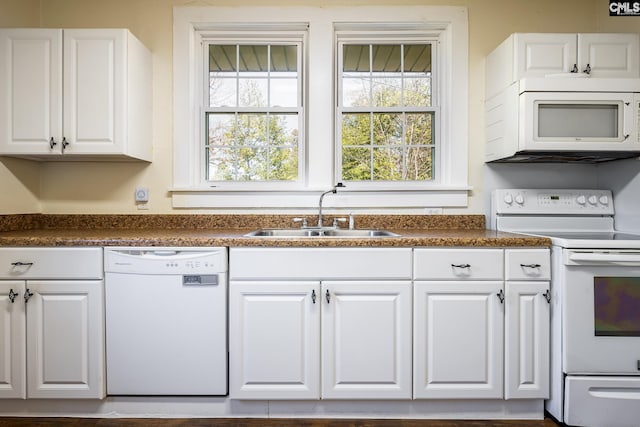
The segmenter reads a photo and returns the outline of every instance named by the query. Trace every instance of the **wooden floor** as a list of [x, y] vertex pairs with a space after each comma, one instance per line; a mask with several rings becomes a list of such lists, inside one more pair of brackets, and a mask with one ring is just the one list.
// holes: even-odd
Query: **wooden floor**
[[519, 420], [509, 421], [480, 421], [442, 420], [382, 420], [310, 419], [150, 419], [146, 418], [128, 419], [104, 418], [95, 419], [91, 418], [4, 418], [0, 416], [0, 427], [52, 427], [63, 426], [130, 427], [555, 427], [559, 425], [551, 419], [547, 419], [539, 421], [523, 421]]

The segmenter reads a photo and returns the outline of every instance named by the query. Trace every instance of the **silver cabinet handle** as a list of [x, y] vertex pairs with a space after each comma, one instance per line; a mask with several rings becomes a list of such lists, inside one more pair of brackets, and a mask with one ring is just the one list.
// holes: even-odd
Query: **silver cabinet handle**
[[452, 267], [457, 268], [469, 269], [472, 266], [469, 264], [451, 264]]
[[505, 297], [503, 290], [502, 289], [495, 295], [497, 295], [501, 303], [504, 303]]
[[66, 137], [63, 137], [62, 142], [62, 149], [63, 153], [64, 151], [69, 144], [70, 144], [66, 139]]
[[521, 267], [526, 268], [540, 268], [541, 266], [540, 264], [534, 263], [532, 264], [520, 264]]
[[10, 289], [10, 291], [8, 295], [10, 302], [13, 303], [15, 302], [15, 299], [19, 294], [13, 291], [13, 289]]
[[315, 290], [316, 289], [312, 290], [312, 292], [311, 296], [313, 304], [317, 303], [316, 302], [316, 294]]
[[543, 292], [543, 295], [548, 303], [550, 303], [551, 299], [551, 296], [550, 291], [548, 288], [544, 294]]
[[50, 148], [51, 149], [52, 149], [57, 145], [57, 141], [56, 143], [53, 137], [51, 137], [49, 142]]
[[330, 303], [330, 293], [328, 289], [327, 288], [326, 295], [325, 293], [327, 303]]
[[32, 295], [33, 297], [33, 293], [27, 288], [24, 295], [24, 300], [26, 304]]
[[591, 68], [589, 63], [588, 63], [583, 71], [583, 73], [590, 74], [591, 72]]

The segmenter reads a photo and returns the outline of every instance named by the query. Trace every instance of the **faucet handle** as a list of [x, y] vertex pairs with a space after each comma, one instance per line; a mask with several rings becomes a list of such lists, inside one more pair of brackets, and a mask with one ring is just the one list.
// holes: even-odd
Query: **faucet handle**
[[333, 227], [336, 228], [338, 227], [338, 223], [342, 223], [347, 222], [347, 218], [334, 218], [333, 223]]
[[297, 217], [292, 219], [293, 222], [296, 223], [300, 222], [301, 224], [301, 228], [306, 228], [308, 227], [307, 220], [305, 217]]

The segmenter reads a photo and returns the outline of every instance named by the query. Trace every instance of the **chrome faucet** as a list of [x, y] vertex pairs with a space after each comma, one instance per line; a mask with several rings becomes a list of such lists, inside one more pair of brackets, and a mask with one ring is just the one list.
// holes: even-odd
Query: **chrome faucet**
[[323, 199], [325, 195], [332, 193], [334, 194], [337, 193], [337, 188], [342, 188], [346, 187], [343, 183], [339, 182], [330, 190], [323, 192], [320, 196], [319, 203], [318, 216], [318, 220], [317, 227], [322, 229], [323, 225], [323, 218], [322, 209]]

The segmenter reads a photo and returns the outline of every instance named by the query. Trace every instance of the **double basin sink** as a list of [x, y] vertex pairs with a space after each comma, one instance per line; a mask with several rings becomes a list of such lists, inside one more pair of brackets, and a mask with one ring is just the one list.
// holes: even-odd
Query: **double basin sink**
[[387, 230], [375, 229], [350, 229], [328, 228], [313, 228], [285, 229], [261, 229], [253, 231], [244, 235], [247, 237], [290, 237], [295, 238], [326, 237], [337, 238], [344, 237], [361, 238], [380, 237], [396, 237], [400, 235]]

